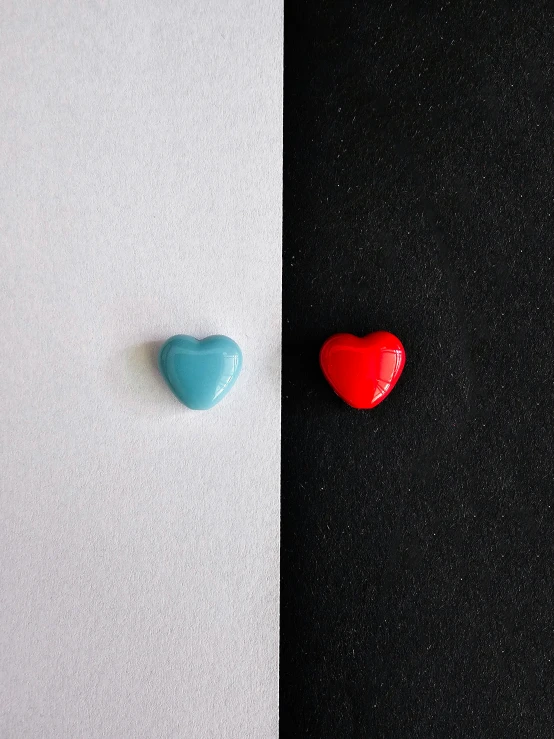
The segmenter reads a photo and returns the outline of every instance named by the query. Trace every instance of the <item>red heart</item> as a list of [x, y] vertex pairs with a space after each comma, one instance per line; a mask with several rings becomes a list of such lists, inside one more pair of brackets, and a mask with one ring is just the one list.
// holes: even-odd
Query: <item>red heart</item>
[[327, 339], [320, 351], [320, 365], [327, 380], [338, 395], [351, 406], [358, 409], [368, 409], [374, 407], [384, 400], [393, 389], [401, 374], [405, 364], [405, 351], [399, 339], [389, 332], [379, 331], [360, 338], [348, 333], [336, 334]]

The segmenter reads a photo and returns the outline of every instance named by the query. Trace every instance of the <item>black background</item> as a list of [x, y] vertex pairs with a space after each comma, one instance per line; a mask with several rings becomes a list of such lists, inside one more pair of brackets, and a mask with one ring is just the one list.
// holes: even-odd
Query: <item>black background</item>
[[[284, 318], [282, 506], [281, 737], [357, 737], [554, 737], [554, 522], [553, 501], [554, 325], [554, 14], [547, 3], [446, 2], [438, 3], [290, 2], [285, 7]], [[392, 395], [373, 411], [354, 411], [335, 396], [320, 374], [317, 351], [329, 335], [343, 331], [361, 335], [383, 328], [398, 335], [407, 349], [407, 366]]]

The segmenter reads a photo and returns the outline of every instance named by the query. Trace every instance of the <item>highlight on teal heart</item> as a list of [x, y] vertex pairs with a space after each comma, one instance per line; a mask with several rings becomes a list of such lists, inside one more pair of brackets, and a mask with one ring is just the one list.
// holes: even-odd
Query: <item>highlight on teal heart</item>
[[242, 353], [236, 342], [224, 335], [213, 335], [200, 340], [188, 335], [175, 335], [166, 341], [159, 350], [158, 361], [159, 369], [170, 388], [178, 399], [189, 408], [195, 410], [208, 410], [221, 401], [233, 387], [242, 367]]

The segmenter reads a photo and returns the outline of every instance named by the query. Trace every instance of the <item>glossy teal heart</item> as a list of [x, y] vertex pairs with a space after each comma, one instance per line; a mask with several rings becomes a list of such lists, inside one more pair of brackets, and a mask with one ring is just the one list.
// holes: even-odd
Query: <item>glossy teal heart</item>
[[242, 366], [242, 354], [238, 345], [231, 338], [221, 335], [210, 336], [201, 340], [185, 335], [176, 335], [167, 340], [160, 349], [158, 360], [159, 368], [164, 378], [177, 398], [188, 407], [195, 410], [205, 410], [211, 408], [221, 401], [234, 385]]

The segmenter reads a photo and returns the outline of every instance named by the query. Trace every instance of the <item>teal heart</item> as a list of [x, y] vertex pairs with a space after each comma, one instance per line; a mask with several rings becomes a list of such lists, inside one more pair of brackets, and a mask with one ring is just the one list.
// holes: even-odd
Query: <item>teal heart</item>
[[242, 354], [238, 345], [231, 338], [221, 335], [215, 335], [199, 340], [187, 335], [176, 335], [167, 340], [160, 349], [158, 360], [159, 368], [168, 385], [179, 400], [188, 407], [195, 410], [205, 410], [211, 408], [221, 401], [233, 386], [239, 374], [242, 364]]

